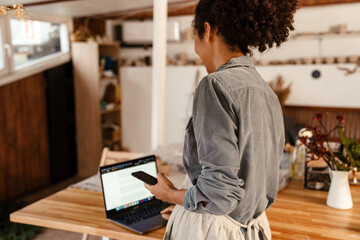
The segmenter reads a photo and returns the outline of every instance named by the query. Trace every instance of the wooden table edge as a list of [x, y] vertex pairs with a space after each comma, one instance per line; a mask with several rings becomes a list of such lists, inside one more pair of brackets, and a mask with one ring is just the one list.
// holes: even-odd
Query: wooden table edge
[[18, 211], [10, 214], [10, 221], [15, 223], [26, 224], [42, 227], [55, 229], [67, 231], [75, 232], [83, 234], [85, 233], [87, 234], [118, 239], [123, 239], [136, 240], [140, 239], [153, 240], [155, 239], [158, 240], [159, 238], [143, 235], [135, 233], [129, 233], [119, 232], [111, 230], [98, 229], [86, 226], [78, 225], [77, 224], [61, 223], [54, 221], [48, 220], [44, 224], [44, 219], [40, 220], [36, 218], [30, 216], [26, 216], [25, 217], [23, 213], [22, 216], [18, 215]]
[[[75, 232], [83, 234], [87, 234], [118, 239], [141, 240], [156, 240], [163, 239], [152, 236], [146, 235], [151, 233], [152, 231], [143, 235], [135, 232], [132, 232], [124, 227], [117, 225], [120, 229], [121, 228], [131, 232], [120, 232], [113, 230], [99, 229], [95, 227], [85, 226], [80, 224], [72, 223], [63, 223], [52, 220], [45, 217], [39, 218], [39, 216], [34, 217], [30, 214], [20, 212], [24, 209], [40, 202], [45, 199], [49, 198], [57, 194], [62, 191], [70, 191], [74, 190], [82, 192], [94, 192], [89, 190], [88, 190], [70, 186], [56, 193], [50, 195], [40, 200], [28, 205], [23, 208], [16, 211], [10, 214], [9, 217], [10, 221], [15, 223], [32, 225], [41, 227], [61, 230]], [[164, 230], [166, 226], [156, 229], [158, 230], [164, 227]]]

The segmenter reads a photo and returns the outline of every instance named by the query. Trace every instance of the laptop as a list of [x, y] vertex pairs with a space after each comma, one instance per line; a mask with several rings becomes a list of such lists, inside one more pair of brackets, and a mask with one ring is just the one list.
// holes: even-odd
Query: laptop
[[138, 171], [143, 171], [157, 178], [157, 172], [156, 159], [154, 155], [105, 166], [99, 168], [106, 215], [108, 220], [138, 233], [142, 234], [166, 225], [166, 220], [161, 217], [160, 212], [167, 207], [171, 204], [159, 200], [144, 187], [144, 183], [131, 175], [131, 173]]

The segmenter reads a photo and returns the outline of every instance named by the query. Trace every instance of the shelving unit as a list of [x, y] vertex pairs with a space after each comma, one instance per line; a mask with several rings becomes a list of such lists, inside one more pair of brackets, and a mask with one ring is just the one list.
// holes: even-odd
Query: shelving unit
[[[90, 176], [97, 172], [102, 150], [105, 146], [115, 150], [122, 150], [121, 123], [121, 114], [120, 79], [119, 64], [120, 48], [118, 44], [112, 43], [100, 44], [93, 42], [88, 43], [82, 42], [74, 42], [72, 45], [72, 57], [74, 69], [75, 83], [76, 111], [77, 144], [78, 166], [78, 174], [81, 176]], [[110, 76], [104, 76], [105, 71], [110, 72]], [[103, 98], [107, 91], [107, 97]]]
[[117, 76], [111, 77], [100, 76], [100, 80], [112, 80], [117, 79]]
[[255, 54], [255, 64], [258, 65], [309, 65], [316, 64], [314, 65], [344, 64], [356, 64], [359, 62], [360, 52], [360, 46], [358, 43], [360, 40], [360, 31], [343, 31], [338, 33], [332, 32], [304, 32], [290, 35], [289, 40], [278, 49], [271, 50], [263, 54]]
[[116, 112], [120, 111], [121, 107], [119, 106], [121, 105], [117, 106], [112, 109], [106, 110], [102, 110], [101, 113], [103, 115]]
[[347, 31], [345, 32], [336, 33], [332, 32], [327, 32], [309, 33], [298, 33], [291, 36], [290, 39], [297, 39], [301, 38], [308, 39], [315, 39], [334, 38], [343, 38], [359, 37], [360, 35], [360, 31]]

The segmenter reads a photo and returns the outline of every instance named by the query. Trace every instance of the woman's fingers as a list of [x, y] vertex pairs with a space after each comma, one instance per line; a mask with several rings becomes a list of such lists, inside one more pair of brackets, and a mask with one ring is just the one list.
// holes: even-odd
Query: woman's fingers
[[170, 216], [170, 214], [162, 214], [162, 218], [166, 220], [169, 220]]
[[176, 189], [169, 179], [168, 179], [161, 173], [159, 174], [158, 175], [158, 183], [154, 185], [149, 185], [145, 183], [144, 184], [145, 188], [149, 190], [158, 200], [160, 200], [168, 202], [173, 202], [171, 192]]
[[170, 206], [162, 211], [161, 212], [162, 217], [166, 220], [169, 220], [170, 216], [173, 211], [175, 206], [173, 205], [171, 206]]
[[166, 185], [171, 188], [175, 188], [173, 184], [163, 173], [159, 173], [157, 177], [158, 178], [158, 182], [160, 182]]
[[170, 215], [174, 209], [175, 206], [173, 205], [171, 206], [170, 206], [160, 212], [160, 214], [169, 214]]

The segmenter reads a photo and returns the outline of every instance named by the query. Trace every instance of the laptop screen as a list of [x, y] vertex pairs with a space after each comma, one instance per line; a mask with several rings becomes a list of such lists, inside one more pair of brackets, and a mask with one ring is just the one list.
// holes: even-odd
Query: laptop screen
[[149, 201], [155, 198], [144, 186], [144, 183], [131, 175], [131, 173], [138, 171], [143, 171], [157, 178], [157, 173], [156, 160], [155, 156], [148, 156], [146, 157], [107, 166], [105, 166], [100, 168], [100, 172], [106, 211], [116, 210], [117, 211], [141, 204], [141, 203]]

